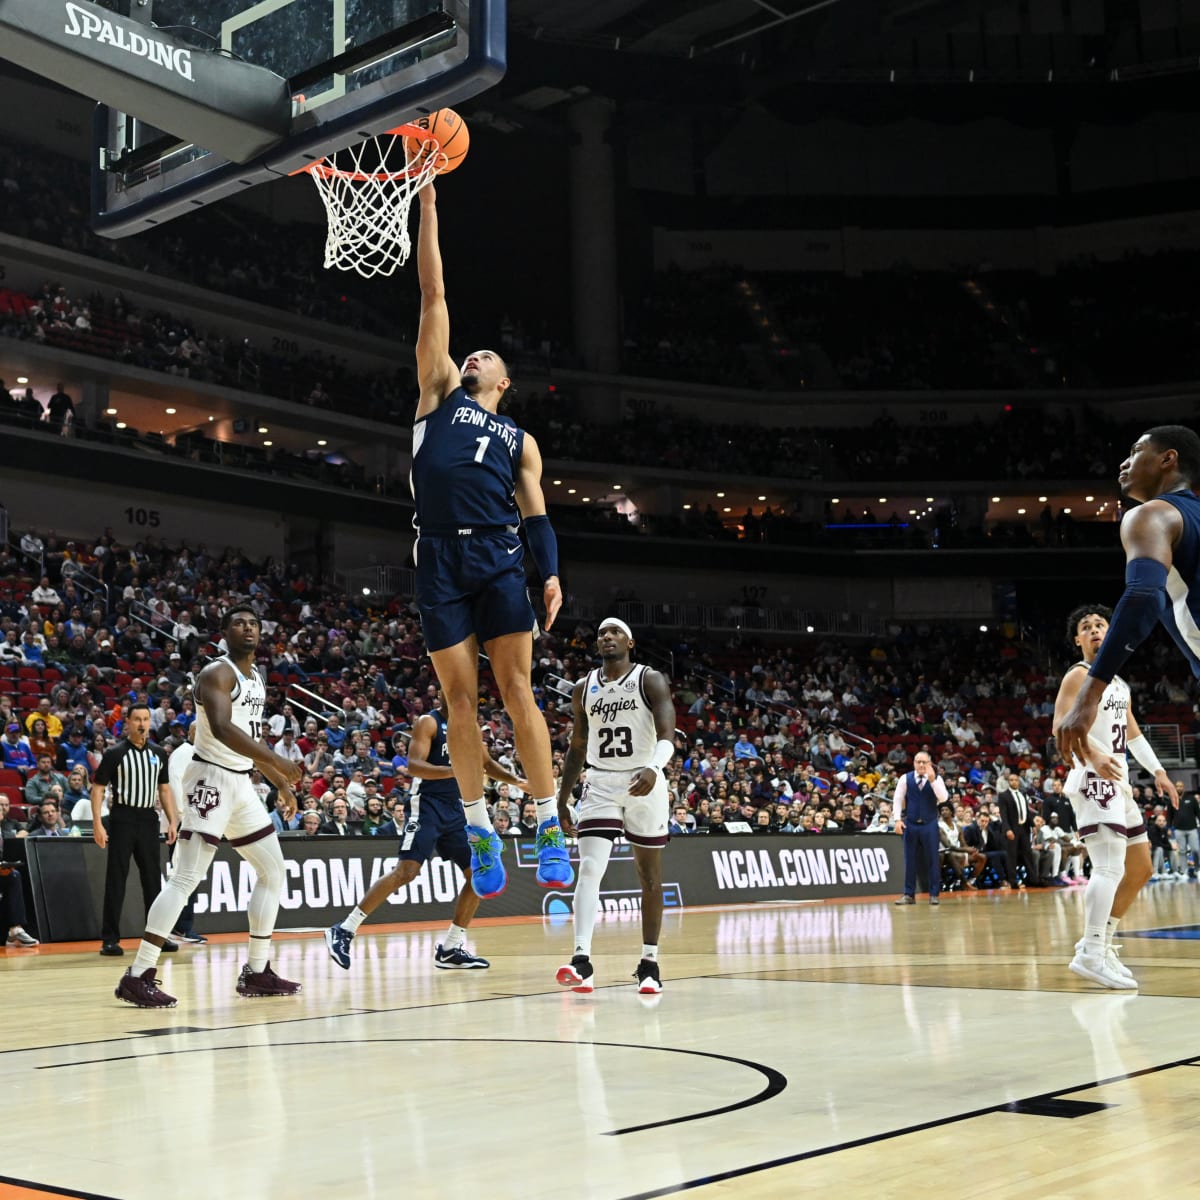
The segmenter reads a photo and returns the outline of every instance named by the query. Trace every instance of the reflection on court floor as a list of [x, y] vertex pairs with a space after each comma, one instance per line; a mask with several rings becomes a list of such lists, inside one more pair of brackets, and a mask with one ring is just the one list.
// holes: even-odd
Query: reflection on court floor
[[[489, 972], [436, 972], [431, 959], [440, 929], [371, 934], [356, 939], [352, 972], [338, 972], [314, 937], [280, 941], [277, 966], [306, 989], [298, 1001], [246, 1002], [232, 999], [243, 946], [228, 941], [181, 952], [167, 965], [164, 985], [181, 998], [178, 1010], [141, 1013], [109, 1001], [116, 972], [92, 953], [9, 956], [2, 965], [7, 993], [45, 996], [48, 982], [71, 1014], [70, 1029], [33, 1021], [6, 1033], [0, 1083], [16, 1112], [54, 1113], [54, 1127], [73, 1131], [51, 1154], [12, 1123], [0, 1130], [3, 1176], [123, 1200], [216, 1193], [345, 1197], [457, 1195], [486, 1188], [494, 1197], [560, 1197], [566, 1177], [581, 1195], [615, 1199], [721, 1186], [721, 1195], [778, 1196], [818, 1178], [837, 1179], [839, 1195], [891, 1195], [881, 1149], [873, 1192], [852, 1184], [862, 1148], [904, 1140], [906, 1167], [922, 1159], [930, 1169], [979, 1122], [1041, 1138], [1049, 1122], [1060, 1153], [1119, 1105], [1134, 1146], [1155, 1127], [1154, 1079], [1200, 1052], [1192, 1015], [1197, 953], [1184, 942], [1140, 938], [1123, 955], [1143, 984], [1140, 996], [1101, 994], [1064, 970], [1080, 911], [1078, 897], [1058, 892], [1025, 896], [951, 898], [939, 909], [894, 910], [887, 901], [749, 908], [671, 914], [663, 937], [665, 994], [639, 998], [631, 977], [639, 947], [637, 923], [618, 914], [600, 924], [594, 954], [600, 986], [590, 998], [558, 991], [552, 976], [571, 947], [569, 922], [479, 924], [474, 943], [495, 964]], [[1141, 914], [1150, 928], [1178, 924], [1191, 891], [1151, 898]], [[150, 1162], [132, 1169], [121, 1146], [157, 1145]], [[1040, 1175], [1032, 1159], [1021, 1166], [1026, 1184]], [[1097, 1094], [1120, 1084], [1122, 1100]]]

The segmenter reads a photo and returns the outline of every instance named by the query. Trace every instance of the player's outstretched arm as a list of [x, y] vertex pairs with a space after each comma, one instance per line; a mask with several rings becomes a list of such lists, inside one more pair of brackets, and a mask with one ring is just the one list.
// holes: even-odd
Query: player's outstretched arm
[[1091, 666], [1086, 680], [1080, 685], [1072, 707], [1055, 726], [1061, 755], [1069, 763], [1072, 753], [1086, 761], [1086, 740], [1106, 684], [1116, 675], [1156, 625], [1165, 608], [1167, 574], [1172, 564], [1174, 546], [1182, 531], [1182, 517], [1173, 505], [1152, 500], [1129, 513], [1122, 522], [1121, 537], [1126, 553], [1126, 588], [1113, 614], [1104, 642]]
[[417, 248], [418, 277], [421, 290], [421, 310], [416, 349], [417, 370], [420, 393], [416, 419], [421, 420], [437, 409], [442, 401], [460, 382], [459, 372], [449, 354], [449, 318], [446, 300], [439, 240], [435, 189], [431, 182], [418, 193], [420, 201], [420, 215]]
[[542, 462], [539, 448], [534, 438], [526, 433], [516, 479], [515, 498], [523, 519], [528, 545], [544, 589], [543, 596], [546, 613], [544, 628], [550, 630], [562, 604], [562, 593], [558, 573], [558, 559], [557, 540], [546, 512], [545, 499], [541, 484]]
[[1060, 733], [1060, 727], [1077, 707], [1080, 694], [1093, 681], [1080, 664], [1066, 671], [1056, 699], [1053, 723], [1053, 732], [1061, 758], [1068, 769], [1074, 767], [1074, 757], [1087, 764], [1101, 777], [1113, 780], [1120, 779], [1120, 760], [1089, 736], [1094, 715], [1084, 729], [1082, 745], [1069, 751], [1065, 749]]
[[587, 716], [583, 706], [583, 692], [586, 682], [586, 677], [576, 683], [572, 696], [573, 725], [569, 746], [565, 756], [560, 780], [557, 805], [559, 820], [565, 834], [572, 836], [576, 833], [569, 807], [573, 790], [585, 765], [588, 736]]

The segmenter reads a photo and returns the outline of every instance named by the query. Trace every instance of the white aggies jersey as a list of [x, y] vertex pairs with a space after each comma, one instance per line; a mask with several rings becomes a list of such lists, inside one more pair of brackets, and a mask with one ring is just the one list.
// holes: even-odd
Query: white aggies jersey
[[638, 663], [617, 680], [605, 681], [601, 669], [592, 670], [585, 679], [582, 706], [588, 722], [587, 765], [591, 768], [613, 771], [634, 771], [649, 765], [658, 742], [652, 707], [645, 691], [644, 679], [647, 667]]
[[[225, 658], [238, 677], [232, 695], [232, 723], [255, 741], [261, 741], [263, 730], [263, 713], [266, 697], [265, 685], [258, 671], [252, 667], [250, 675], [243, 675], [231, 659]], [[234, 753], [216, 738], [211, 729], [203, 706], [197, 697], [197, 713], [194, 752], [197, 759], [234, 771], [247, 772], [255, 765], [250, 758]]]
[[[1089, 731], [1089, 740], [1096, 743], [1119, 760], [1121, 777], [1117, 782], [1118, 786], [1128, 787], [1128, 766], [1126, 756], [1126, 749], [1130, 693], [1128, 685], [1118, 676], [1114, 676], [1103, 692], [1095, 720]], [[1081, 792], [1085, 790], [1087, 777], [1091, 771], [1076, 755], [1065, 785], [1067, 791]]]

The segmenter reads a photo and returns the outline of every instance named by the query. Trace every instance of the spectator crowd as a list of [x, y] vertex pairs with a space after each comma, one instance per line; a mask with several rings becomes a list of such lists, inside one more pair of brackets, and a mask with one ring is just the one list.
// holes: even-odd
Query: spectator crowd
[[[124, 714], [134, 701], [151, 705], [153, 739], [169, 750], [184, 740], [196, 714], [190, 690], [196, 674], [221, 648], [208, 635], [232, 601], [248, 597], [263, 622], [260, 664], [269, 684], [267, 727], [276, 752], [302, 764], [298, 814], [288, 821], [276, 810], [276, 825], [299, 836], [371, 836], [391, 832], [411, 784], [405, 747], [412, 722], [436, 702], [437, 686], [413, 610], [402, 597], [374, 610], [274, 561], [255, 563], [233, 552], [147, 542], [127, 547], [106, 531], [99, 538], [66, 542], [29, 532], [17, 547], [0, 546], [0, 714], [4, 837], [63, 836], [92, 817], [88, 787], [102, 752], [122, 731]], [[929, 752], [949, 791], [946, 840], [1001, 816], [997, 793], [1011, 786], [1025, 792], [1056, 879], [1084, 870], [1071, 809], [1061, 792], [1065, 771], [1048, 740], [1058, 670], [1066, 661], [1015, 631], [970, 634], [954, 626], [894, 627], [886, 637], [851, 645], [830, 641], [747, 650], [682, 640], [674, 643], [678, 753], [668, 769], [674, 834], [742, 832], [799, 835], [890, 831], [895, 784], [919, 748]], [[568, 633], [537, 642], [534, 681], [560, 765], [570, 737], [570, 688], [593, 664], [593, 630], [580, 623]], [[1146, 677], [1134, 680], [1134, 705], [1144, 725], [1157, 719], [1191, 729], [1197, 696], [1193, 681], [1177, 677], [1168, 645], [1155, 643], [1143, 658]], [[1175, 814], [1139, 786], [1149, 825], [1162, 827], [1160, 873], [1177, 876], [1195, 868], [1176, 842]], [[480, 691], [479, 720], [493, 757], [513, 768], [513, 733], [489, 680]], [[533, 806], [501, 784], [489, 795], [496, 826], [509, 837], [536, 833]], [[271, 786], [255, 780], [265, 805], [274, 809]]]

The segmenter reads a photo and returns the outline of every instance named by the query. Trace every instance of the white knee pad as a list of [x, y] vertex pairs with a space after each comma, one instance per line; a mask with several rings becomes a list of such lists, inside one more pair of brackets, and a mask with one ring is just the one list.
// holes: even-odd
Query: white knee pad
[[249, 933], [252, 938], [269, 938], [274, 931], [286, 879], [285, 864], [278, 836], [271, 836], [236, 848], [255, 871], [257, 880], [251, 895], [248, 910]]
[[1101, 826], [1094, 834], [1090, 834], [1084, 839], [1092, 865], [1093, 879], [1097, 876], [1112, 880], [1115, 885], [1120, 883], [1124, 873], [1127, 844], [1127, 839], [1106, 826]]
[[257, 884], [276, 896], [281, 895], [286, 881], [285, 862], [278, 837], [271, 836], [252, 843], [237, 847], [238, 851], [254, 870], [257, 877]]
[[1101, 826], [1096, 833], [1090, 834], [1084, 839], [1092, 864], [1092, 877], [1084, 897], [1085, 939], [1094, 945], [1102, 946], [1116, 893], [1123, 876], [1126, 851], [1126, 838], [1105, 826]]
[[598, 886], [606, 870], [612, 853], [613, 843], [608, 837], [584, 836], [579, 839], [579, 876], [581, 882], [585, 880]]
[[200, 837], [194, 835], [189, 838], [182, 838], [177, 842], [173, 862], [173, 869], [168, 886], [182, 892], [185, 899], [189, 897], [206, 875], [216, 853], [216, 847], [210, 844]]

